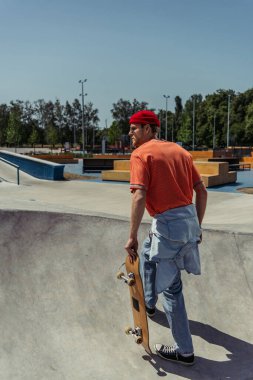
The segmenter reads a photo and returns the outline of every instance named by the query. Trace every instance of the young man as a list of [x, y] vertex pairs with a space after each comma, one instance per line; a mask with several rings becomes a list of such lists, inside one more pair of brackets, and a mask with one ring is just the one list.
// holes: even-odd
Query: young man
[[[130, 135], [134, 150], [131, 156], [130, 165], [130, 187], [132, 194], [132, 203], [130, 229], [130, 235], [125, 247], [132, 261], [136, 258], [138, 247], [138, 230], [146, 207], [147, 211], [153, 218], [149, 236], [144, 242], [140, 256], [142, 277], [144, 289], [147, 314], [151, 317], [155, 316], [157, 298], [159, 293], [163, 293], [163, 305], [175, 342], [173, 346], [168, 346], [161, 344], [156, 344], [155, 349], [158, 355], [168, 360], [188, 365], [194, 364], [194, 353], [191, 335], [182, 292], [181, 270], [185, 269], [188, 273], [200, 274], [200, 266], [198, 245], [201, 241], [201, 223], [205, 213], [207, 198], [207, 192], [199, 174], [193, 164], [191, 155], [177, 144], [157, 139], [157, 131], [160, 125], [158, 118], [152, 111], [139, 111], [130, 118]], [[192, 202], [193, 195], [195, 189], [196, 197], [195, 206]]]

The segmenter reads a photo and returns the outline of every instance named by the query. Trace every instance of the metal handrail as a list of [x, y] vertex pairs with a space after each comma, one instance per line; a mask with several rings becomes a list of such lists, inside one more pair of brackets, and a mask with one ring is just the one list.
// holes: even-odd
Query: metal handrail
[[11, 162], [2, 158], [3, 157], [0, 157], [0, 161], [2, 161], [16, 168], [17, 170], [17, 182], [18, 186], [20, 183], [20, 178], [19, 173], [20, 167], [18, 165], [14, 164]]

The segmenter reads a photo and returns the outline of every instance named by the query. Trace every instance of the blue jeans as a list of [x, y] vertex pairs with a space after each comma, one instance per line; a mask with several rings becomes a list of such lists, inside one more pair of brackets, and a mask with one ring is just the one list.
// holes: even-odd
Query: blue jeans
[[[179, 270], [171, 286], [163, 291], [163, 307], [171, 329], [172, 335], [174, 339], [176, 347], [181, 354], [190, 354], [194, 352], [190, 330], [182, 290], [181, 272]], [[156, 268], [156, 263], [152, 261], [149, 261], [149, 256], [146, 250], [144, 254], [143, 251], [140, 256], [140, 270], [143, 283], [145, 298], [145, 302], [147, 307], [151, 308], [155, 307], [158, 297], [155, 290]]]

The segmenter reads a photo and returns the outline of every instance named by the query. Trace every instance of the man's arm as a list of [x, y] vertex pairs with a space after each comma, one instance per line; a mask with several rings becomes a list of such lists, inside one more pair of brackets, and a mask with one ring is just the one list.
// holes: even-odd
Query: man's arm
[[196, 198], [195, 202], [198, 219], [199, 221], [200, 226], [201, 224], [205, 213], [207, 201], [207, 191], [203, 182], [200, 182], [194, 186], [194, 189], [196, 194]]
[[146, 199], [146, 190], [136, 189], [133, 194], [132, 197], [131, 218], [130, 227], [130, 231], [129, 238], [126, 244], [125, 248], [128, 253], [131, 263], [135, 260], [138, 249], [138, 237], [137, 239], [138, 231], [145, 209]]

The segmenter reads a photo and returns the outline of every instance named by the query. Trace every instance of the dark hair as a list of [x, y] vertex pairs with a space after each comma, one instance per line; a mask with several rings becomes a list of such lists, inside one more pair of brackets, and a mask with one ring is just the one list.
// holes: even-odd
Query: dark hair
[[153, 133], [156, 133], [158, 128], [159, 127], [155, 124], [151, 124], [145, 123], [147, 124], [141, 124], [141, 128], [142, 128], [146, 125], [148, 124], [150, 127]]

